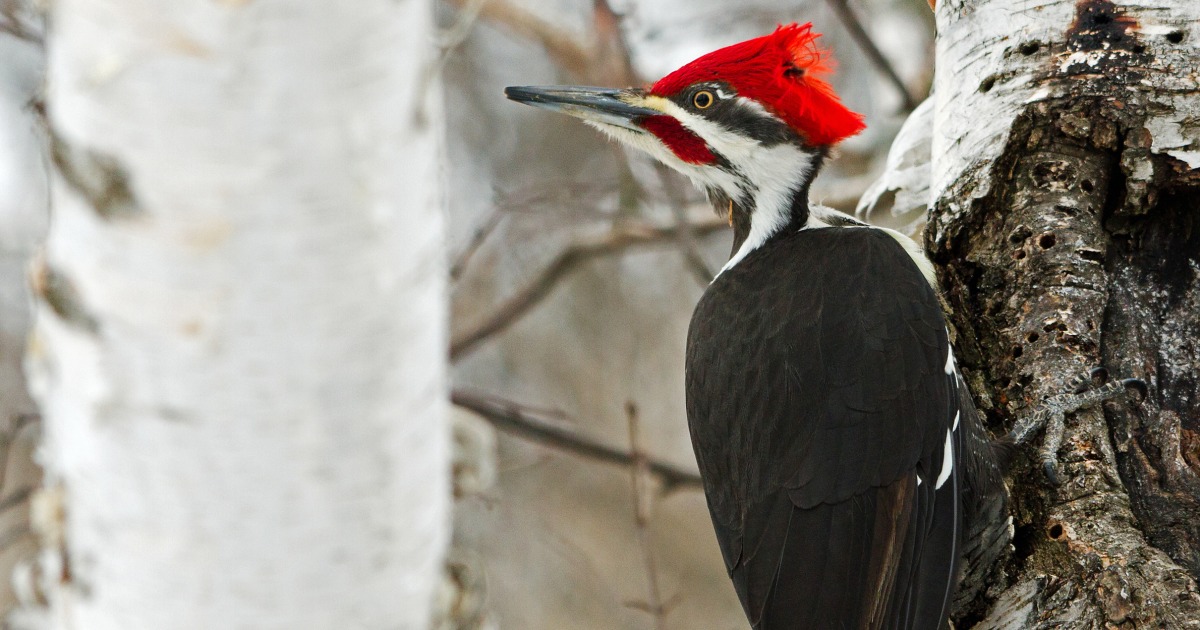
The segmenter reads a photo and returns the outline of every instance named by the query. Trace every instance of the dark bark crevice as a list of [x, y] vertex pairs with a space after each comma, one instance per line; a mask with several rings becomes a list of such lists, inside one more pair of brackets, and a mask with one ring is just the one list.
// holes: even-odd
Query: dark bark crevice
[[[1019, 456], [1009, 480], [1015, 529], [1013, 554], [1003, 557], [979, 599], [959, 611], [960, 626], [969, 627], [1004, 610], [1026, 620], [1024, 627], [1189, 627], [1200, 622], [1200, 603], [1194, 579], [1200, 560], [1200, 478], [1190, 462], [1200, 462], [1200, 427], [1189, 426], [1198, 415], [1195, 366], [1200, 365], [1195, 332], [1200, 330], [1200, 229], [1193, 196], [1160, 192], [1172, 169], [1165, 158], [1151, 157], [1136, 134], [1140, 115], [1134, 108], [1116, 109], [1101, 97], [1076, 95], [1072, 98], [1034, 104], [1017, 120], [1003, 156], [993, 164], [991, 193], [973, 203], [968, 213], [941, 224], [935, 213], [931, 228], [963, 363], [992, 431], [999, 435], [1046, 397], [1062, 392], [1072, 376], [1102, 364], [1118, 377], [1139, 376], [1151, 383], [1151, 399], [1139, 407], [1122, 400], [1069, 417], [1060, 460], [1066, 484], [1051, 488], [1029, 457]], [[1127, 164], [1138, 159], [1157, 160], [1151, 181], [1131, 181]]]

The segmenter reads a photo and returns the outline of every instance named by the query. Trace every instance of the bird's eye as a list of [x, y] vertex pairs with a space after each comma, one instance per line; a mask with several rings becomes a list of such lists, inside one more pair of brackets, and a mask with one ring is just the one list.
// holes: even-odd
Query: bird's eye
[[706, 109], [713, 105], [715, 98], [712, 92], [705, 90], [696, 93], [693, 97], [693, 104], [698, 109]]

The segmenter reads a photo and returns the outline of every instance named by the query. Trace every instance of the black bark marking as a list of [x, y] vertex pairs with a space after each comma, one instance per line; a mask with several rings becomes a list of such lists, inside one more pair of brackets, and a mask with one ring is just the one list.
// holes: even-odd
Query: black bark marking
[[1069, 49], [1074, 51], [1103, 50], [1114, 48], [1130, 48], [1136, 41], [1130, 31], [1136, 31], [1138, 24], [1136, 20], [1126, 14], [1125, 10], [1108, 0], [1080, 0], [1076, 5], [1076, 15], [1066, 34]]
[[67, 185], [78, 194], [86, 199], [100, 217], [107, 220], [136, 216], [141, 211], [134, 196], [129, 175], [116, 158], [100, 152], [71, 146], [57, 134], [51, 134], [51, 157]]
[[58, 317], [68, 324], [82, 329], [93, 334], [99, 331], [98, 321], [90, 312], [73, 282], [64, 274], [46, 263], [42, 263], [35, 268], [33, 283], [34, 290]]

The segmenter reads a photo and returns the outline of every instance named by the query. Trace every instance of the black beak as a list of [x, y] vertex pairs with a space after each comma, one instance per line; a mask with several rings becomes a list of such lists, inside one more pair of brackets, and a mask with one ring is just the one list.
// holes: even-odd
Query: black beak
[[661, 111], [630, 104], [627, 100], [638, 100], [637, 91], [575, 86], [552, 86], [544, 87], [518, 86], [505, 88], [506, 97], [514, 101], [571, 115], [588, 121], [601, 123], [640, 132], [646, 131], [636, 123], [647, 117], [665, 115]]

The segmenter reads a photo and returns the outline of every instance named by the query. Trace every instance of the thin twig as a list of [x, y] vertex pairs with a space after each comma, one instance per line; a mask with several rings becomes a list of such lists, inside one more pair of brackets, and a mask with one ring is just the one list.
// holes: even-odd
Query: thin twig
[[17, 15], [18, 9], [15, 2], [3, 2], [0, 6], [0, 33], [9, 35], [18, 39], [38, 45], [44, 45], [44, 38], [42, 34], [36, 31]]
[[42, 20], [42, 15], [38, 13], [31, 14], [30, 9], [21, 7], [22, 3], [17, 0], [0, 0], [0, 33], [5, 33], [22, 40], [44, 46], [44, 24], [42, 29], [38, 29], [30, 22]]
[[[572, 271], [594, 258], [620, 253], [634, 247], [662, 244], [679, 238], [679, 226], [662, 227], [642, 225], [626, 222], [615, 226], [611, 232], [600, 237], [580, 239], [560, 253], [535, 279], [518, 291], [478, 325], [454, 338], [451, 343], [450, 354], [451, 361], [458, 361], [480, 344], [510, 327], [550, 294], [560, 281]], [[715, 218], [709, 221], [686, 224], [695, 236], [702, 236], [729, 229], [725, 222]]]
[[27, 486], [13, 492], [6, 497], [0, 499], [0, 514], [12, 508], [22, 504], [27, 503], [34, 490], [33, 486]]
[[[556, 425], [544, 418], [542, 414], [518, 403], [494, 396], [457, 389], [451, 392], [451, 401], [454, 405], [472, 412], [487, 420], [497, 429], [516, 436], [593, 460], [624, 466], [632, 466], [635, 461], [631, 454], [591, 440], [572, 431]], [[648, 459], [646, 465], [649, 471], [661, 480], [663, 494], [679, 489], [700, 487], [701, 481], [697, 474], [682, 470], [670, 464]]]
[[33, 413], [22, 413], [15, 417], [10, 428], [4, 432], [0, 432], [0, 491], [4, 488], [7, 481], [7, 475], [12, 448], [19, 435], [26, 427], [40, 422], [41, 418], [39, 414]]
[[455, 282], [460, 278], [467, 265], [490, 235], [495, 231], [504, 216], [499, 212], [493, 212], [483, 224], [477, 228], [470, 241], [464, 249], [455, 259], [449, 270], [450, 279]]
[[[504, 0], [488, 0], [479, 7], [479, 17], [489, 22], [506, 28], [519, 37], [533, 41], [541, 45], [554, 62], [573, 75], [586, 76], [593, 57], [590, 51], [576, 42], [574, 37], [556, 26], [542, 19], [533, 13]], [[446, 0], [458, 9], [468, 8], [471, 0]]]
[[25, 524], [21, 524], [7, 530], [0, 535], [0, 552], [6, 551], [24, 539], [32, 537], [33, 533], [30, 527]]
[[690, 225], [687, 213], [686, 195], [679, 187], [670, 170], [660, 162], [655, 161], [655, 167], [662, 186], [678, 228], [678, 243], [685, 262], [688, 268], [701, 287], [707, 286], [714, 279], [714, 274], [700, 254], [697, 239]]
[[904, 111], [909, 112], [913, 111], [918, 104], [890, 62], [881, 52], [863, 26], [861, 22], [848, 4], [847, 0], [827, 0], [829, 5], [835, 12], [851, 36], [873, 64], [894, 86], [902, 97]]
[[636, 85], [643, 82], [634, 69], [632, 61], [632, 53], [621, 29], [622, 16], [613, 10], [608, 0], [593, 0], [593, 22], [596, 35], [596, 48], [593, 57], [593, 65], [600, 74], [596, 75], [598, 80], [605, 84], [624, 86]]
[[654, 615], [656, 630], [666, 630], [666, 617], [673, 602], [664, 603], [662, 599], [656, 562], [653, 552], [651, 536], [649, 525], [653, 498], [646, 488], [647, 481], [650, 471], [648, 458], [640, 446], [638, 412], [635, 402], [627, 401], [626, 406], [631, 453], [634, 461], [631, 471], [635, 505], [635, 524], [639, 545], [642, 551], [647, 576], [649, 601], [645, 602], [629, 602], [630, 606]]

